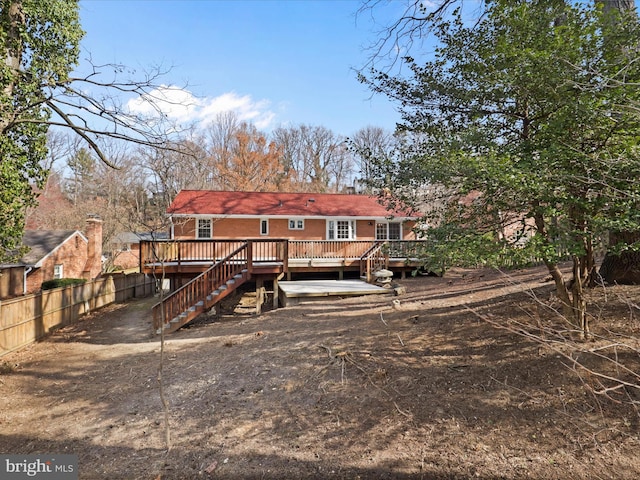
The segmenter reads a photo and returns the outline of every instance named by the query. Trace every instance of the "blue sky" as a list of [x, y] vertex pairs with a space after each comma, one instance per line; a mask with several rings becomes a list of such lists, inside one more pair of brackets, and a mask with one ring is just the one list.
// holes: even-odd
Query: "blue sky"
[[374, 23], [370, 14], [355, 15], [361, 4], [358, 0], [82, 0], [80, 4], [81, 19], [86, 35], [83, 41], [83, 59], [90, 55], [95, 63], [120, 63], [136, 69], [140, 73], [151, 66], [161, 64], [173, 68], [163, 79], [164, 85], [176, 87], [167, 94], [192, 108], [172, 109], [171, 115], [184, 121], [193, 120], [208, 121], [219, 111], [233, 110], [243, 119], [252, 121], [257, 127], [267, 132], [276, 127], [302, 124], [327, 127], [337, 134], [347, 136], [368, 125], [379, 126], [391, 131], [399, 117], [392, 103], [383, 96], [375, 96], [357, 80], [355, 70], [362, 67], [371, 55], [364, 49], [376, 40], [382, 24], [402, 9], [402, 1], [377, 11]]

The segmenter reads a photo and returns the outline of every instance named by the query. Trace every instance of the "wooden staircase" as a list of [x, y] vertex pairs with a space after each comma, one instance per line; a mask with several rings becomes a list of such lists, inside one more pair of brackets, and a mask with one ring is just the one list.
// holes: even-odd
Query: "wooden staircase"
[[376, 280], [373, 275], [377, 270], [384, 269], [388, 269], [389, 261], [389, 256], [386, 251], [388, 247], [386, 242], [377, 242], [364, 252], [360, 258], [360, 277], [368, 283], [372, 283]]
[[202, 313], [206, 312], [244, 283], [251, 278], [251, 250], [247, 242], [224, 258], [214, 263], [210, 268], [167, 296], [159, 303], [153, 306], [153, 328], [157, 334], [174, 332], [194, 319]]

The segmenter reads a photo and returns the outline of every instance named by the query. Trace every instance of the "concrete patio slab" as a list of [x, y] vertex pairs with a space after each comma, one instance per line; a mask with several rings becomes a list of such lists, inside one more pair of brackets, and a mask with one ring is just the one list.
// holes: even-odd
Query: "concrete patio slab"
[[279, 282], [281, 304], [284, 306], [294, 305], [303, 301], [308, 301], [322, 299], [322, 297], [330, 297], [357, 296], [375, 294], [393, 294], [393, 289], [376, 286], [360, 280], [303, 280], [301, 281], [283, 281]]

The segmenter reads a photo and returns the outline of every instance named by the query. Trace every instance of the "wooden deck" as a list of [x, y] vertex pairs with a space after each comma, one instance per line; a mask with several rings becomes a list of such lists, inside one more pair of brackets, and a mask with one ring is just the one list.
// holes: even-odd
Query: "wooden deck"
[[419, 250], [424, 243], [419, 241], [309, 241], [278, 239], [251, 239], [247, 240], [176, 240], [140, 241], [140, 271], [149, 274], [159, 274], [163, 272], [168, 275], [201, 273], [242, 245], [248, 242], [250, 246], [249, 255], [254, 273], [286, 273], [289, 278], [295, 273], [336, 272], [342, 279], [342, 273], [359, 271], [362, 277], [379, 268], [388, 268], [397, 272], [406, 272], [418, 267]]
[[[375, 271], [381, 268], [404, 271], [415, 267], [421, 243], [413, 241], [375, 242], [369, 241], [290, 241], [286, 239], [251, 239], [247, 240], [182, 240], [140, 241], [140, 271], [148, 274], [161, 275], [170, 279], [171, 293], [158, 304], [153, 307], [154, 329], [157, 333], [175, 331], [215, 305], [241, 285], [252, 278], [258, 286], [271, 279], [274, 286], [274, 307], [278, 307], [278, 300], [286, 305], [290, 298], [329, 296], [328, 290], [317, 285], [313, 290], [308, 283], [306, 293], [296, 292], [293, 284], [286, 285], [281, 297], [279, 287], [282, 279], [293, 272], [338, 272], [340, 282], [345, 271], [359, 271], [360, 277], [371, 283]], [[360, 282], [340, 285], [333, 283], [334, 295], [381, 293], [380, 287]]]

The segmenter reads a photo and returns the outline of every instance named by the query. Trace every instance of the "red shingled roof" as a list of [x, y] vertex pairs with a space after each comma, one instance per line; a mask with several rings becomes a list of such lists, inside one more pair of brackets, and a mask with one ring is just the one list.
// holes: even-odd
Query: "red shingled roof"
[[377, 197], [362, 195], [307, 193], [218, 191], [198, 190], [181, 190], [167, 210], [167, 213], [177, 215], [209, 215], [216, 216], [220, 215], [231, 216], [237, 215], [258, 216], [297, 216], [312, 217], [316, 216], [331, 217], [386, 217], [392, 215], [398, 217], [405, 217], [412, 216], [403, 211], [390, 212], [378, 202]]

